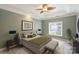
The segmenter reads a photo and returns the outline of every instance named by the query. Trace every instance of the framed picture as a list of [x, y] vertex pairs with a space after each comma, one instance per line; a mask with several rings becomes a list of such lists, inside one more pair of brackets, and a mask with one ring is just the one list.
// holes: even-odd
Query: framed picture
[[22, 25], [21, 29], [22, 27], [22, 31], [31, 30], [33, 29], [33, 22], [22, 20]]

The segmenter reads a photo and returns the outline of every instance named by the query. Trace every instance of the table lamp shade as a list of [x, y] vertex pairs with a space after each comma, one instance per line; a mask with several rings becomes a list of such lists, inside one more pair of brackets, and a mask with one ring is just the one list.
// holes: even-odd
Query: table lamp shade
[[17, 32], [15, 31], [9, 31], [9, 34], [15, 34]]

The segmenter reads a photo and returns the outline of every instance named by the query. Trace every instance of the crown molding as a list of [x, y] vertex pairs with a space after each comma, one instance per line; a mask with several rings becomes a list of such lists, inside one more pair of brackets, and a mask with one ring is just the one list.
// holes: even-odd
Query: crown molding
[[52, 16], [48, 17], [44, 17], [43, 20], [47, 20], [60, 18], [64, 17], [75, 16], [78, 14], [79, 14], [79, 10], [78, 12], [74, 12], [68, 13], [62, 15], [54, 16], [55, 17]]
[[3, 9], [9, 11], [22, 15], [26, 15], [26, 13], [23, 13], [22, 10], [16, 8], [7, 4], [1, 4], [0, 7], [0, 9]]

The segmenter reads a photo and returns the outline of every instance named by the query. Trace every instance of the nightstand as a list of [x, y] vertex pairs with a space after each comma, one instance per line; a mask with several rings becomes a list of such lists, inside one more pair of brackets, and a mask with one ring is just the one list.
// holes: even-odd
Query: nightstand
[[17, 41], [13, 40], [8, 40], [6, 43], [7, 50], [9, 50], [9, 49], [19, 45]]
[[74, 39], [73, 46], [73, 51], [77, 53], [79, 53], [79, 38], [75, 40]]
[[8, 50], [11, 48], [16, 47], [14, 46], [19, 46], [20, 45], [19, 41], [19, 37], [17, 33], [14, 37], [14, 39], [9, 40], [6, 42], [6, 46]]

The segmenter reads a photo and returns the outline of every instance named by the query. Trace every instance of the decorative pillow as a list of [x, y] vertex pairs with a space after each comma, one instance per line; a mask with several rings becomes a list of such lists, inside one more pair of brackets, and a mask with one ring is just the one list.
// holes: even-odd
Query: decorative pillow
[[32, 38], [36, 36], [36, 34], [31, 34], [26, 36], [28, 37], [26, 38]]
[[25, 35], [26, 39], [28, 35]]
[[36, 35], [37, 34], [33, 34], [32, 37], [35, 37]]
[[27, 38], [32, 38], [32, 35], [27, 35]]
[[25, 35], [23, 34], [20, 36], [23, 38], [25, 38]]

